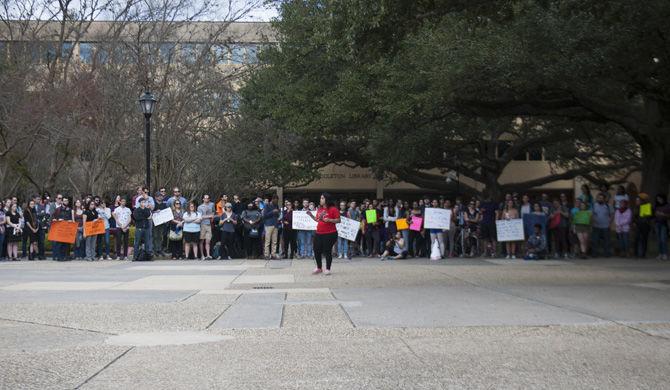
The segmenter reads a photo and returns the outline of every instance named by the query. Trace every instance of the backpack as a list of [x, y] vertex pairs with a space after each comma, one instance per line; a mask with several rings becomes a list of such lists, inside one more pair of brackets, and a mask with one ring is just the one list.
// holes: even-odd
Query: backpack
[[134, 261], [153, 261], [152, 254], [148, 253], [142, 248], [140, 248], [135, 254], [133, 260]]

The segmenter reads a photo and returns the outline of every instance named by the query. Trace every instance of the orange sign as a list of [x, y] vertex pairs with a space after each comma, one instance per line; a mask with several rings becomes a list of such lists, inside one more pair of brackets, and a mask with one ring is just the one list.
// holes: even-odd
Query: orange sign
[[401, 218], [396, 220], [396, 224], [397, 230], [405, 230], [409, 229], [409, 226], [407, 222], [407, 219], [403, 218]]
[[75, 221], [52, 221], [48, 234], [48, 240], [55, 242], [59, 242], [63, 243], [74, 244], [76, 240], [76, 237], [78, 225]]
[[98, 219], [90, 222], [85, 222], [84, 227], [84, 237], [87, 237], [100, 234], [104, 234], [105, 233], [105, 229], [104, 222], [102, 219]]

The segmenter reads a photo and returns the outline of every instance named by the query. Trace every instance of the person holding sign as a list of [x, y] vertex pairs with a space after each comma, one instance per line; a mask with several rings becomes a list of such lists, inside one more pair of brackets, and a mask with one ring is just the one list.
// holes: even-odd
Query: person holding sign
[[[342, 259], [346, 258], [349, 259], [349, 241], [342, 237], [337, 237], [337, 249], [338, 259]], [[339, 210], [340, 216], [349, 217], [347, 206], [346, 202], [342, 201], [340, 204], [340, 208]]]
[[[500, 220], [507, 220], [518, 219], [519, 215], [518, 210], [514, 207], [514, 203], [512, 199], [507, 200], [500, 216]], [[505, 243], [506, 247], [506, 259], [516, 259], [516, 251], [517, 241], [509, 241]]]
[[[315, 216], [310, 210], [307, 214], [317, 222], [317, 227], [314, 245], [314, 252], [316, 263], [316, 267], [312, 274], [318, 274], [322, 272], [326, 275], [331, 275], [332, 254], [332, 250], [337, 238], [337, 231], [336, 224], [340, 222], [340, 214], [333, 200], [329, 194], [323, 193], [320, 198], [320, 204]], [[326, 257], [326, 270], [322, 271], [322, 256]]]
[[[97, 235], [92, 235], [85, 237], [85, 249], [86, 259], [89, 261], [95, 261], [97, 239]], [[96, 204], [92, 201], [87, 204], [86, 209], [83, 214], [82, 219], [84, 226], [86, 226], [86, 223], [94, 221], [98, 219], [99, 215], [96, 209]]]
[[364, 227], [365, 244], [368, 258], [379, 255], [380, 239], [380, 229], [377, 210], [371, 202], [365, 212]]

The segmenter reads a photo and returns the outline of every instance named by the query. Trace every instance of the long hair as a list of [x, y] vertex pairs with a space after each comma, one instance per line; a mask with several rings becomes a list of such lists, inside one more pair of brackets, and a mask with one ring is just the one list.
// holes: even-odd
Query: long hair
[[325, 200], [325, 206], [328, 207], [336, 207], [334, 197], [330, 194], [326, 192], [322, 193], [321, 196], [323, 196]]

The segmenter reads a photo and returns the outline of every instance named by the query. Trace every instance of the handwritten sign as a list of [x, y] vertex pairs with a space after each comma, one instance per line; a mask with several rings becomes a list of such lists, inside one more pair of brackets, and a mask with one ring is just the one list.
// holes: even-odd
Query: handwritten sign
[[105, 233], [105, 227], [104, 222], [101, 218], [96, 220], [84, 223], [84, 237], [88, 237], [91, 236]]
[[344, 217], [340, 217], [340, 223], [336, 224], [337, 231], [339, 237], [343, 238], [349, 241], [355, 241], [360, 227], [360, 222], [349, 218]]
[[365, 214], [366, 216], [366, 220], [368, 224], [373, 224], [377, 222], [377, 211], [375, 210], [366, 210]]
[[451, 217], [452, 211], [448, 209], [432, 208], [425, 208], [425, 220], [424, 227], [427, 229], [444, 229], [449, 230], [451, 223]]
[[509, 220], [500, 220], [496, 221], [497, 239], [499, 242], [518, 241], [524, 241], [523, 219], [511, 219]]
[[161, 210], [152, 214], [152, 218], [154, 226], [158, 226], [173, 220], [174, 216], [171, 208], [167, 208], [162, 210]]
[[423, 218], [414, 216], [411, 221], [412, 221], [411, 225], [410, 226], [410, 230], [415, 231], [421, 231], [421, 229], [423, 222]]
[[409, 226], [406, 218], [401, 218], [396, 220], [396, 226], [397, 230], [401, 231], [404, 230], [408, 230], [409, 228]]
[[78, 226], [77, 222], [71, 221], [52, 221], [48, 234], [48, 240], [55, 242], [58, 242], [70, 244], [75, 244]]
[[308, 214], [307, 216], [307, 211], [296, 211], [298, 210], [294, 211], [293, 210], [292, 227], [295, 230], [311, 230], [315, 231], [317, 227], [317, 222], [312, 219]]

